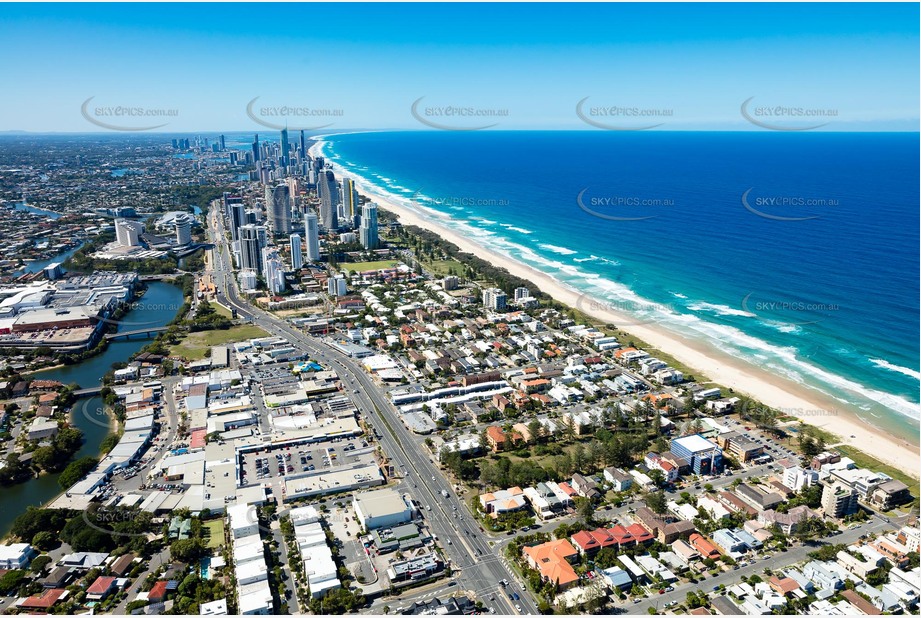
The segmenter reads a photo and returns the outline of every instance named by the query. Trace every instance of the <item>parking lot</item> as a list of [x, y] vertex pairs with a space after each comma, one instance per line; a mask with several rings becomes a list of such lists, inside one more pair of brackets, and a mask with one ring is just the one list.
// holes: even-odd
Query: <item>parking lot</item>
[[357, 456], [368, 453], [367, 441], [360, 437], [338, 438], [322, 442], [296, 445], [267, 449], [245, 454], [243, 458], [242, 477], [243, 485], [262, 483], [277, 483], [284, 478], [302, 476], [312, 473], [335, 470], [339, 466], [355, 463]]

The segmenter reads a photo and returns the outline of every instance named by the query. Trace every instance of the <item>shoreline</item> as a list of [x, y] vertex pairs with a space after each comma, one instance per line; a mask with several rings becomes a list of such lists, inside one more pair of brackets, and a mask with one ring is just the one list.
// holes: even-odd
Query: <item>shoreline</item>
[[[899, 468], [915, 479], [919, 478], [918, 466], [919, 447], [902, 438], [890, 434], [841, 409], [840, 402], [778, 376], [770, 379], [759, 370], [702, 342], [640, 324], [631, 324], [631, 317], [595, 303], [586, 303], [590, 307], [581, 307], [584, 295], [534, 268], [482, 246], [435, 220], [429, 219], [419, 213], [365, 189], [366, 180], [358, 175], [362, 182], [355, 182], [359, 193], [397, 216], [401, 223], [416, 226], [437, 234], [461, 249], [506, 270], [515, 276], [532, 281], [543, 292], [560, 302], [598, 320], [616, 325], [619, 330], [641, 339], [653, 348], [658, 349], [694, 370], [699, 382], [710, 381], [751, 397], [811, 425], [837, 435], [841, 444], [858, 449], [882, 462]], [[311, 148], [313, 154], [322, 149], [323, 142], [321, 137]], [[344, 171], [340, 165], [332, 164], [340, 174]]]

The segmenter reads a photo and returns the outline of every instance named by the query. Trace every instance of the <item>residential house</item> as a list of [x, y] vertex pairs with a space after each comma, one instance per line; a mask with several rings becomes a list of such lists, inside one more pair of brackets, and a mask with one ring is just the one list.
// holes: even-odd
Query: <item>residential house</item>
[[758, 521], [767, 527], [778, 526], [781, 532], [786, 535], [793, 534], [802, 523], [809, 519], [818, 517], [820, 516], [805, 505], [800, 505], [791, 509], [786, 513], [781, 513], [772, 509], [760, 512], [758, 515]]
[[506, 490], [499, 490], [480, 495], [480, 503], [485, 513], [495, 518], [506, 513], [519, 511], [527, 508], [527, 501], [523, 491], [520, 487], [513, 487]]
[[612, 490], [619, 492], [624, 491], [632, 486], [633, 479], [632, 476], [617, 468], [613, 467], [609, 467], [604, 470], [603, 475], [606, 481], [612, 484]]
[[689, 536], [688, 541], [690, 545], [702, 558], [717, 559], [721, 556], [715, 545], [698, 533], [694, 533]]
[[679, 538], [686, 538], [695, 530], [694, 523], [682, 520], [676, 521], [670, 517], [657, 515], [646, 506], [637, 509], [633, 516], [635, 522], [639, 524], [655, 537], [658, 541], [666, 544], [670, 544]]
[[577, 583], [580, 579], [569, 562], [578, 556], [578, 552], [567, 539], [559, 539], [535, 546], [523, 548], [523, 553], [529, 566], [539, 572], [542, 580], [554, 583], [558, 589], [565, 589]]

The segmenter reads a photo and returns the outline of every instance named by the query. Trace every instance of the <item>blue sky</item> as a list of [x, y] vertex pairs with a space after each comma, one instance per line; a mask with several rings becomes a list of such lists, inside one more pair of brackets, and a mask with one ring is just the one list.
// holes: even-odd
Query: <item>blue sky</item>
[[[773, 126], [800, 128], [813, 122], [785, 109], [777, 117], [758, 115], [779, 107], [822, 111], [823, 130], [919, 130], [919, 7], [914, 4], [644, 4], [434, 5], [330, 4], [5, 5], [0, 13], [0, 42], [7, 92], [1, 103], [0, 131], [102, 131], [81, 114], [81, 105], [89, 98], [92, 117], [119, 126], [147, 126], [166, 122], [164, 132], [253, 130], [272, 133], [247, 115], [247, 104], [258, 96], [253, 113], [259, 120], [284, 124], [286, 119], [262, 108], [286, 106], [341, 111], [341, 115], [287, 119], [292, 128], [332, 123], [332, 129], [429, 128], [410, 113], [413, 102], [425, 97], [416, 112], [432, 122], [465, 128], [498, 121], [497, 129], [596, 129], [576, 114], [577, 103], [587, 97], [582, 114], [616, 128], [635, 128], [661, 122], [664, 130], [765, 130], [746, 120], [740, 111], [744, 101], [754, 96], [746, 111]], [[178, 110], [178, 115], [156, 119], [106, 116], [96, 108], [117, 107]], [[433, 115], [446, 106], [492, 110], [504, 115], [486, 120]], [[657, 110], [658, 119], [630, 116], [611, 107]]]

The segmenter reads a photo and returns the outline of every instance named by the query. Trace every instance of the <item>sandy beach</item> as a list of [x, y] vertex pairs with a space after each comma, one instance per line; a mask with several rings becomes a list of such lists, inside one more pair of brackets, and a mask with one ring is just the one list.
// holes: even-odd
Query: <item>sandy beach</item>
[[[765, 404], [839, 436], [841, 444], [850, 445], [884, 462], [900, 469], [915, 478], [919, 478], [919, 447], [863, 422], [842, 407], [840, 403], [782, 377], [769, 374], [708, 346], [704, 343], [643, 324], [636, 324], [633, 319], [600, 303], [589, 302], [587, 297], [534, 268], [483, 247], [437, 221], [368, 191], [363, 182], [356, 178], [359, 193], [374, 201], [381, 207], [394, 213], [404, 225], [412, 225], [434, 232], [458, 247], [537, 285], [542, 292], [601, 321], [614, 324], [623, 331], [633, 335], [690, 367], [699, 381], [709, 380], [754, 398]], [[320, 146], [316, 143], [310, 150], [313, 155]], [[334, 165], [338, 173], [344, 170]]]

